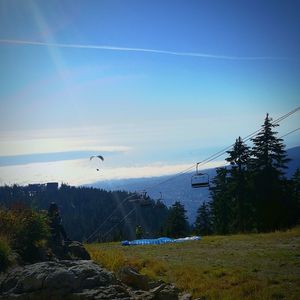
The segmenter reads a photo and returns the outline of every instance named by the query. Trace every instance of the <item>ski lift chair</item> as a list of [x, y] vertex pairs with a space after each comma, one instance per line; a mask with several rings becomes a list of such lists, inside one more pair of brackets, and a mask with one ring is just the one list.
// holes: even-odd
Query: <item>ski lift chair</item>
[[197, 163], [196, 168], [196, 172], [191, 178], [191, 184], [192, 188], [198, 188], [209, 187], [209, 175], [206, 173], [201, 173], [198, 168], [199, 163]]
[[142, 198], [142, 194], [137, 192], [134, 192], [134, 198], [130, 199], [129, 198], [129, 202], [134, 203], [140, 203], [140, 202]]
[[150, 206], [152, 205], [152, 201], [149, 198], [149, 196], [147, 196], [147, 192], [146, 191], [142, 191], [138, 193], [136, 193], [137, 197], [138, 198], [135, 198], [128, 201], [134, 203], [141, 205], [139, 206]]
[[162, 194], [163, 193], [159, 192], [160, 194], [160, 198], [156, 200], [156, 206], [159, 207], [164, 207], [165, 206], [163, 202], [163, 199]]
[[139, 202], [140, 206], [144, 207], [151, 206], [152, 206], [153, 203], [145, 190], [143, 190], [140, 194], [140, 200]]
[[152, 202], [150, 199], [143, 199], [140, 201], [140, 205], [143, 207], [152, 206], [153, 203]]

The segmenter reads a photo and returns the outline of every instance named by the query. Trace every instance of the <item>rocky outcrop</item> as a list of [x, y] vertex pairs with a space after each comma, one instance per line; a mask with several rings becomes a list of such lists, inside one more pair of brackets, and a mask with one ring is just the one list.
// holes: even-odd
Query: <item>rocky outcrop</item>
[[[152, 283], [148, 283], [145, 290], [140, 287], [127, 286], [116, 278], [113, 273], [109, 272], [90, 260], [79, 260], [75, 261], [65, 260], [60, 261], [53, 261], [41, 262], [16, 268], [0, 275], [0, 300], [58, 300], [62, 299], [71, 300], [106, 299], [119, 299], [162, 300], [188, 299], [185, 294], [180, 298], [179, 291], [173, 286], [162, 282]], [[138, 277], [138, 273], [133, 275]]]
[[91, 258], [89, 254], [82, 244], [81, 243], [76, 241], [71, 241], [67, 246], [67, 251], [69, 254], [73, 259], [90, 260]]
[[130, 297], [125, 288], [120, 285], [116, 291], [117, 281], [113, 274], [103, 269], [93, 262], [86, 260], [73, 261], [65, 260], [64, 261], [54, 262], [50, 261], [37, 263], [14, 269], [7, 273], [2, 275], [0, 290], [0, 299], [10, 300], [11, 299], [60, 299], [98, 299], [95, 295], [100, 295], [100, 299], [113, 299], [108, 295], [110, 290], [114, 295], [123, 298]]
[[[50, 248], [50, 252], [52, 253], [50, 260], [56, 260], [54, 259], [65, 260], [87, 260], [91, 259], [89, 254], [81, 243], [77, 241], [67, 241], [61, 244], [60, 243], [54, 244], [56, 243], [49, 244]], [[43, 261], [47, 259], [41, 259]]]
[[122, 267], [117, 273], [117, 278], [122, 282], [127, 285], [137, 289], [144, 290], [148, 290], [149, 288], [149, 281], [148, 277], [139, 273], [138, 271], [131, 267]]

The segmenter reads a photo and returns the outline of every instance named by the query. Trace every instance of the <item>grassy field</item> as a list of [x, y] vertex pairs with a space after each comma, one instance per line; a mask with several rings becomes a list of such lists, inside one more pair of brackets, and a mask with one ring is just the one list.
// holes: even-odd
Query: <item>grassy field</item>
[[289, 231], [264, 234], [257, 234], [222, 236], [208, 236], [199, 241], [187, 242], [178, 244], [150, 245], [125, 247], [117, 243], [90, 244], [86, 246], [94, 260], [112, 271], [117, 271], [122, 265], [130, 265], [136, 267], [141, 273], [149, 275], [152, 279], [161, 279], [173, 283], [178, 287], [191, 293], [194, 298], [199, 297], [207, 299], [300, 299], [300, 226]]

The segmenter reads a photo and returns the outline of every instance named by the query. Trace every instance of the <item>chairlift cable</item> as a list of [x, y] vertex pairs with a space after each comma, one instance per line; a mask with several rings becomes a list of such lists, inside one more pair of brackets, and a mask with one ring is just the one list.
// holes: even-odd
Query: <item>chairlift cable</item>
[[[299, 128], [293, 130], [279, 137], [280, 139], [289, 135], [299, 130], [300, 130], [300, 126]], [[212, 159], [208, 161], [207, 162], [211, 161], [215, 159], [224, 154], [226, 154], [224, 153], [222, 154], [221, 154], [216, 157], [215, 157]]]
[[[178, 177], [186, 173], [197, 165], [204, 165], [211, 161], [212, 161], [221, 156], [225, 154], [226, 154], [227, 150], [231, 149], [234, 145], [234, 143], [229, 146], [219, 151], [205, 159], [180, 172], [175, 174], [169, 178], [165, 180], [147, 187], [146, 190], [151, 189], [155, 187], [165, 183], [172, 180], [176, 177]], [[285, 119], [289, 117], [294, 114], [300, 110], [300, 106], [299, 106], [282, 116], [271, 122], [273, 124], [277, 124], [281, 122]], [[258, 133], [262, 130], [261, 128], [256, 130], [242, 139], [245, 142], [249, 140]]]
[[[214, 157], [209, 160], [207, 160], [206, 159], [205, 164], [216, 159], [217, 158], [227, 153], [226, 152], [226, 151], [222, 153], [217, 156]], [[280, 138], [282, 138], [298, 130], [300, 130], [300, 128], [296, 128], [298, 129], [293, 130], [290, 132], [284, 135], [279, 137]], [[252, 138], [249, 136], [250, 137], [244, 140], [243, 138], [243, 141], [247, 141]], [[230, 147], [231, 148], [234, 144]]]
[[[119, 223], [114, 226], [107, 232], [106, 233], [103, 237], [103, 238], [107, 236], [110, 232], [122, 223], [136, 208], [133, 208]], [[292, 130], [285, 134], [280, 137], [281, 138], [282, 138], [295, 132], [299, 130], [300, 130], [300, 126], [299, 128], [297, 128], [293, 130]], [[249, 138], [250, 140], [250, 136], [249, 134]], [[181, 173], [184, 172], [183, 170]], [[278, 122], [278, 120], [275, 121]], [[281, 119], [280, 122], [282, 121]], [[188, 170], [187, 168], [186, 170]]]
[[132, 212], [136, 210], [136, 208], [134, 208], [125, 216], [124, 217], [120, 222], [115, 225], [108, 231], [102, 236], [103, 239], [112, 231], [124, 221]]
[[93, 236], [94, 238], [95, 234], [97, 234], [102, 227], [114, 214], [121, 205], [126, 201], [134, 196], [135, 195], [131, 195], [127, 197], [122, 200], [116, 207], [108, 217], [103, 221], [91, 235], [87, 238], [87, 243]]
[[[198, 164], [203, 166], [209, 162], [214, 160], [219, 157], [227, 153], [227, 150], [231, 149], [234, 145], [235, 144], [231, 144], [231, 145], [219, 151], [198, 163], [194, 164], [180, 172], [177, 173], [167, 179], [160, 182], [147, 187], [143, 190], [148, 190], [172, 180], [176, 177], [178, 177], [186, 173], [192, 169]], [[100, 225], [87, 239], [88, 242], [102, 227], [111, 217], [115, 212], [126, 200], [130, 199], [133, 195], [130, 196], [125, 198], [113, 211]], [[277, 124], [281, 122], [295, 113], [300, 110], [300, 107], [298, 107], [284, 115], [271, 122], [273, 124]], [[263, 129], [260, 128], [252, 133], [241, 139], [245, 142], [249, 140]], [[298, 128], [280, 137], [281, 138], [286, 136], [298, 130], [300, 130], [300, 128]], [[119, 224], [125, 220], [128, 215], [132, 213], [135, 209], [135, 208], [131, 210], [129, 214], [124, 217]], [[117, 226], [118, 224], [114, 225], [109, 232]], [[105, 237], [108, 234], [106, 233]]]
[[293, 130], [279, 137], [280, 138], [286, 137], [287, 136], [299, 130], [300, 130], [300, 126], [299, 128]]
[[145, 190], [148, 190], [152, 188], [165, 183], [174, 179], [174, 177], [177, 177], [182, 175], [186, 173], [190, 170], [194, 168], [196, 164], [194, 164], [192, 165], [186, 169], [170, 177], [169, 178], [162, 181], [153, 185], [146, 187]]
[[[200, 162], [198, 162], [199, 166], [200, 164], [202, 165], [215, 159], [226, 153], [227, 150], [231, 149], [234, 145], [234, 143], [229, 146], [211, 156], [204, 160]], [[300, 107], [298, 107], [283, 116], [282, 116], [275, 120], [270, 123], [274, 124], [278, 124], [279, 123], [291, 115], [295, 113], [299, 110], [300, 110]], [[245, 142], [249, 140], [258, 133], [262, 130], [261, 128], [257, 130], [243, 138], [241, 139]]]
[[[136, 208], [133, 208], [119, 223], [114, 226], [106, 233], [105, 234], [103, 237], [103, 238], [107, 236], [111, 231], [124, 221]], [[299, 130], [300, 130], [300, 126], [299, 128], [293, 130], [281, 136], [280, 138], [282, 138], [295, 132]]]

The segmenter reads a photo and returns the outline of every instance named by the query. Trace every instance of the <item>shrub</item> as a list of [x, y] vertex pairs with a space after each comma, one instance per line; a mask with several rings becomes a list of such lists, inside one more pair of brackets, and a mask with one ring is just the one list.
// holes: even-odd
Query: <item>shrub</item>
[[3, 237], [5, 236], [0, 236], [0, 272], [5, 271], [6, 269], [9, 265], [9, 256], [11, 253], [11, 251], [7, 238]]
[[0, 209], [0, 235], [4, 236], [10, 241], [14, 239], [14, 237], [20, 226], [20, 219], [21, 219], [18, 214], [14, 211], [5, 209], [1, 208], [3, 209]]
[[45, 239], [49, 237], [50, 231], [47, 222], [47, 216], [37, 212], [29, 210], [24, 213], [22, 221], [22, 225], [18, 231], [16, 235], [15, 244], [16, 248], [22, 257], [26, 261], [30, 261], [34, 260], [38, 254], [38, 247], [37, 247], [41, 240]]
[[11, 244], [12, 248], [16, 250], [21, 256], [23, 260], [28, 261], [33, 261], [37, 259], [38, 253], [38, 245], [41, 244], [41, 241], [48, 238], [50, 234], [50, 230], [48, 224], [47, 215], [39, 212], [34, 211], [30, 209], [26, 209], [8, 210], [2, 209], [0, 212], [0, 233], [5, 234], [8, 238]]

